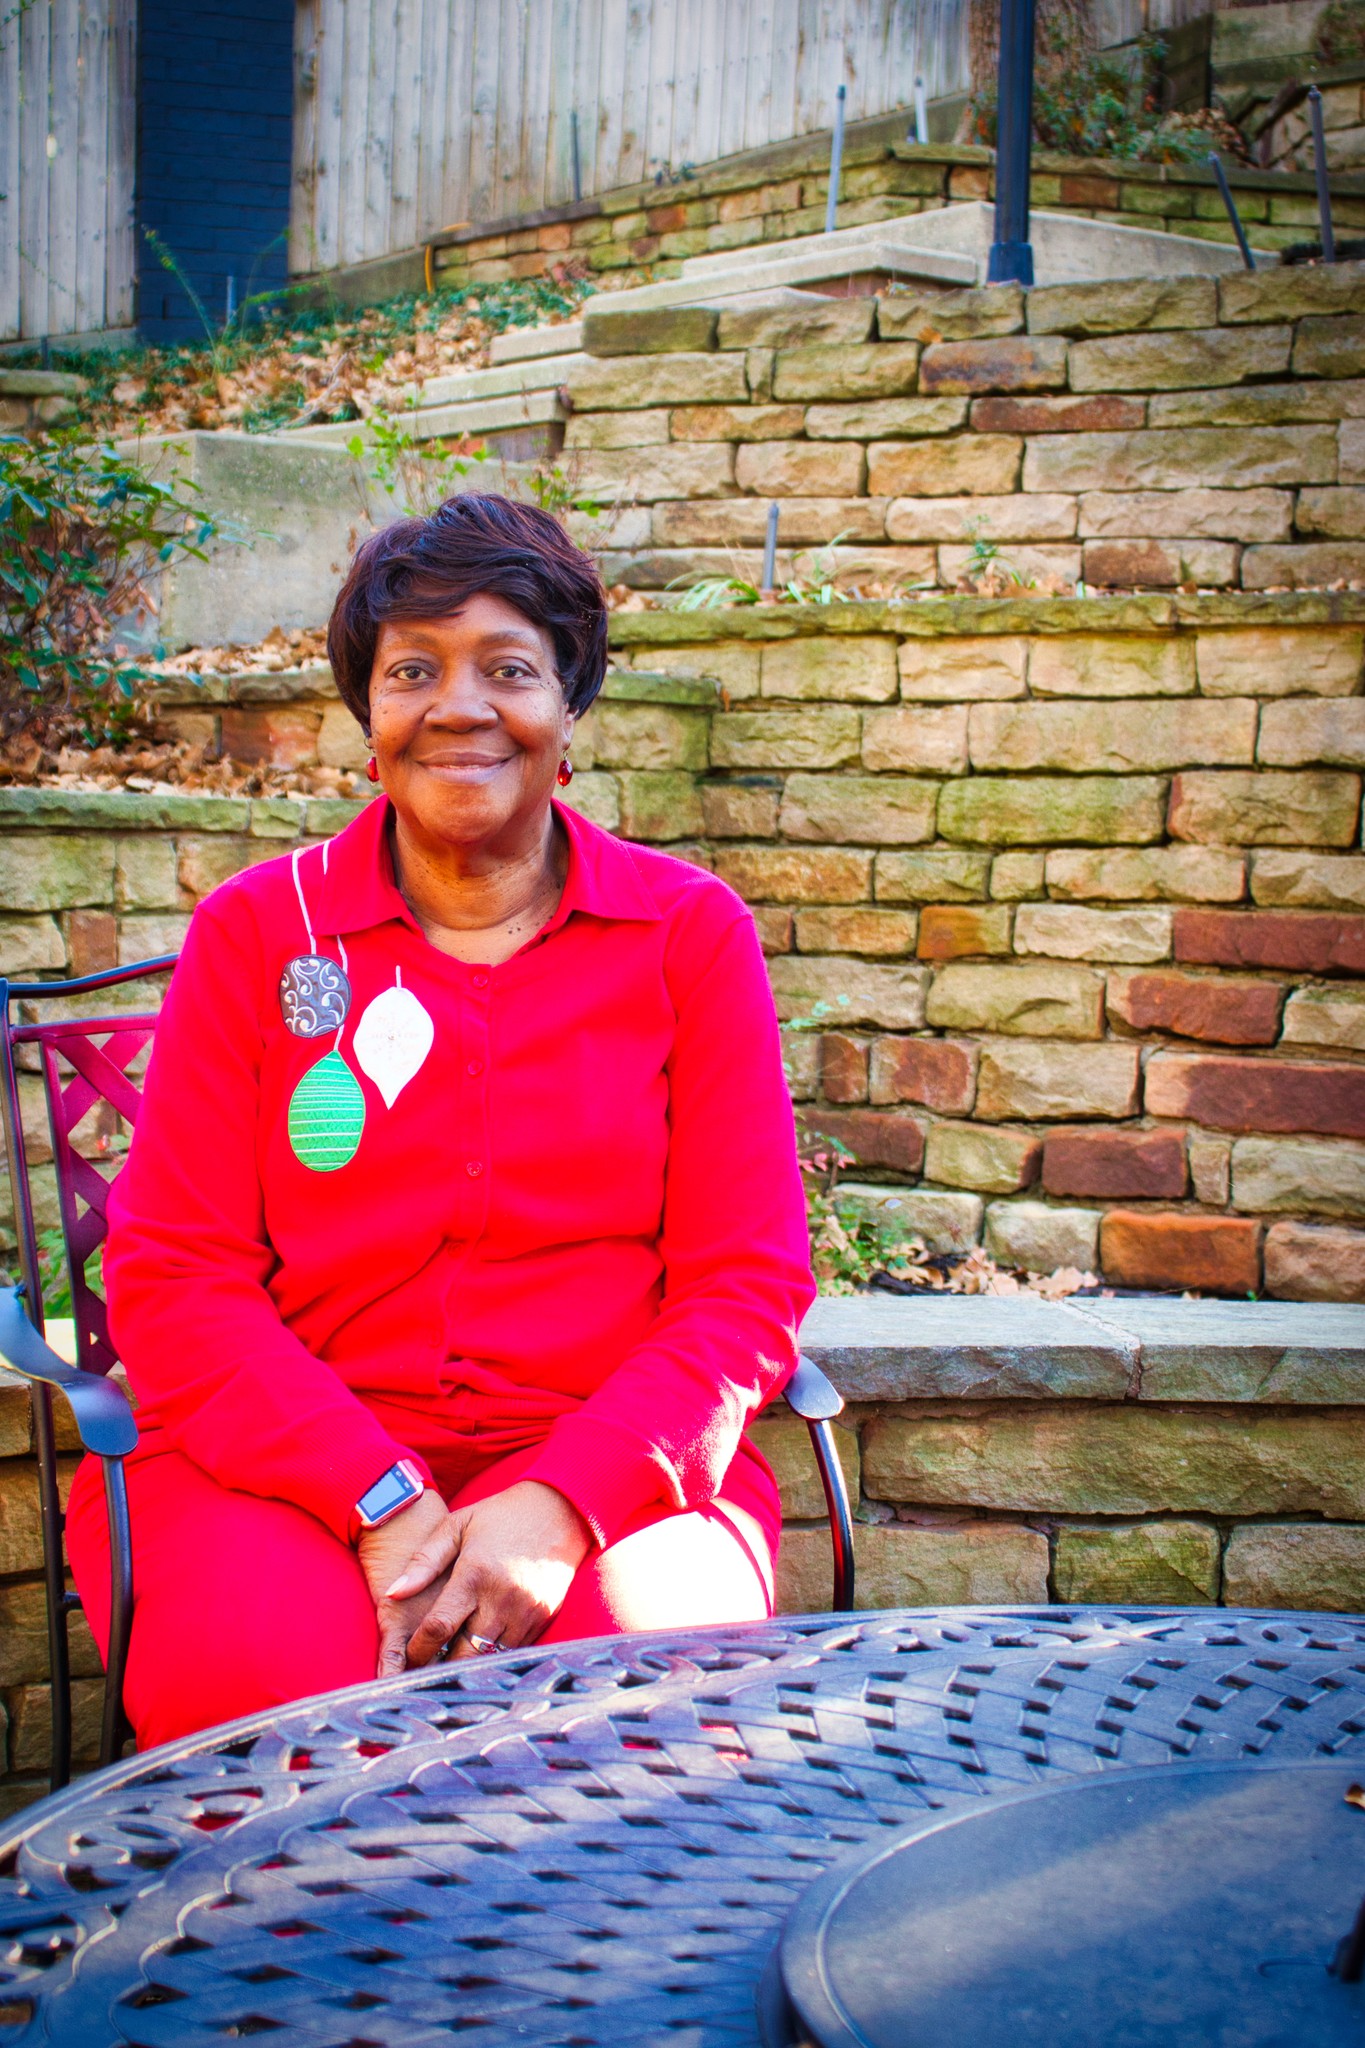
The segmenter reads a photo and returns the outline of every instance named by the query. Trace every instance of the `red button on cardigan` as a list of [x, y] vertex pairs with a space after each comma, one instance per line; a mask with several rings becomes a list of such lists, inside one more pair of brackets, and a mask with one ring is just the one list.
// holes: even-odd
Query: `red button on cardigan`
[[[563, 900], [543, 934], [501, 967], [471, 969], [428, 945], [394, 885], [381, 797], [331, 843], [286, 857], [234, 876], [197, 909], [161, 1015], [135, 1142], [113, 1194], [106, 1271], [114, 1338], [138, 1398], [146, 1454], [174, 1446], [227, 1486], [299, 1503], [344, 1538], [355, 1501], [410, 1446], [392, 1432], [393, 1414], [430, 1409], [498, 1418], [505, 1438], [542, 1447], [530, 1474], [566, 1494], [603, 1544], [650, 1506], [694, 1507], [714, 1497], [746, 1424], [793, 1368], [798, 1324], [813, 1295], [802, 1196], [773, 1004], [751, 916], [714, 876], [660, 853], [627, 846], [563, 809], [571, 850]], [[301, 1162], [289, 1142], [288, 1105], [301, 1078], [335, 1044], [364, 1094], [364, 1130], [350, 1163], [322, 1172]], [[359, 1064], [353, 1038], [368, 1004], [400, 980], [433, 1020], [432, 1048], [390, 1106]], [[353, 998], [340, 1038], [300, 1039], [283, 1025], [278, 986], [286, 962], [313, 949], [346, 966]]]

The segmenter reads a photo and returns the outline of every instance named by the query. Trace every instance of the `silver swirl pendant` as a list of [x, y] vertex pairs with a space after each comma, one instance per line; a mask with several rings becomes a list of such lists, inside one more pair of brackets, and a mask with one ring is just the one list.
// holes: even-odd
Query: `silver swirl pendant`
[[285, 1025], [292, 1034], [306, 1040], [316, 1039], [337, 1031], [346, 1019], [351, 1003], [351, 990], [347, 975], [332, 961], [315, 953], [292, 957], [286, 965], [280, 978], [280, 1004]]

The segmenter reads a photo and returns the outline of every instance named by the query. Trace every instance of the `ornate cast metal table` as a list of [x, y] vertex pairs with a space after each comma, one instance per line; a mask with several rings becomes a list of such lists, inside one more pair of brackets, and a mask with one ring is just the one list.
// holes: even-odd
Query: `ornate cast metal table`
[[467, 1662], [310, 1701], [127, 1760], [16, 1818], [0, 1851], [0, 2043], [180, 2048], [268, 2034], [290, 2048], [434, 2048], [468, 2032], [481, 2048], [755, 2044], [757, 1983], [781, 1922], [804, 1888], [838, 1857], [916, 1819], [1109, 1767], [1234, 1759], [1365, 1759], [1365, 1618], [1208, 1610], [1076, 1609], [899, 1611], [605, 1640]]

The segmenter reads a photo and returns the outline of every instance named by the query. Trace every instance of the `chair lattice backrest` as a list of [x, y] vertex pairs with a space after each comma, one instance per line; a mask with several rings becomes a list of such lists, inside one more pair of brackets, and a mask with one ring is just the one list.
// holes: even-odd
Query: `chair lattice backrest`
[[105, 1176], [75, 1141], [78, 1129], [98, 1106], [105, 1103], [131, 1128], [136, 1122], [142, 1095], [127, 1071], [152, 1038], [156, 1020], [152, 1014], [105, 1019], [75, 1020], [18, 1026], [13, 1035], [15, 1045], [32, 1044], [38, 1048], [46, 1096], [63, 1234], [70, 1270], [78, 1362], [84, 1369], [104, 1375], [117, 1361], [110, 1343], [104, 1298], [87, 1282], [86, 1265], [108, 1234], [107, 1200], [115, 1175]]
[[[137, 1431], [125, 1396], [105, 1379], [116, 1362], [101, 1291], [87, 1279], [87, 1266], [107, 1236], [109, 1192], [117, 1173], [101, 1172], [101, 1160], [117, 1160], [122, 1127], [136, 1126], [142, 1098], [135, 1065], [155, 1035], [156, 1014], [61, 1016], [66, 1003], [106, 999], [111, 988], [134, 981], [158, 982], [176, 963], [166, 956], [62, 981], [18, 982], [0, 976], [0, 1110], [21, 1270], [21, 1285], [0, 1290], [6, 1336], [5, 1361], [30, 1383], [42, 1536], [52, 1727], [52, 1790], [70, 1779], [73, 1726], [68, 1621], [77, 1600], [67, 1587], [53, 1394], [64, 1395], [84, 1447], [102, 1461], [111, 1558], [110, 1621], [99, 1754], [102, 1765], [118, 1758], [127, 1731], [122, 1694], [132, 1622], [132, 1547], [123, 1459], [136, 1445]], [[41, 1342], [44, 1288], [30, 1145], [26, 1140], [24, 1079], [36, 1061], [45, 1096], [63, 1240], [71, 1282], [77, 1372]]]

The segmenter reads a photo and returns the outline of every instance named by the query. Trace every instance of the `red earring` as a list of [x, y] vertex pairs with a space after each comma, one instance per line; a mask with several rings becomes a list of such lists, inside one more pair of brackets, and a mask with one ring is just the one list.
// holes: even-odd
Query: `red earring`
[[574, 772], [573, 766], [567, 755], [562, 760], [558, 770], [556, 780], [560, 787], [567, 787], [573, 778]]
[[365, 772], [369, 781], [376, 784], [379, 780], [379, 771], [375, 757], [371, 755], [367, 761]]

